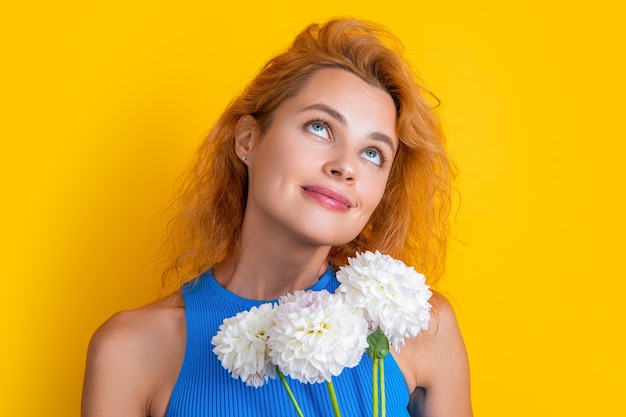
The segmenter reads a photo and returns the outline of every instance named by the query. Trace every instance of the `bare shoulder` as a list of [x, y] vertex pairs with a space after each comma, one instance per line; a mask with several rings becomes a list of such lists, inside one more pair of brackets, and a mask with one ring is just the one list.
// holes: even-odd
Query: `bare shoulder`
[[438, 293], [434, 293], [431, 299], [432, 309], [431, 318], [428, 329], [415, 338], [408, 341], [395, 357], [404, 375], [411, 394], [416, 390], [422, 391], [419, 407], [421, 411], [416, 415], [422, 415], [430, 417], [451, 415], [458, 416], [472, 416], [469, 383], [469, 368], [466, 350], [453, 307], [445, 297]]
[[178, 292], [167, 298], [135, 310], [119, 312], [106, 321], [94, 334], [89, 345], [83, 393], [82, 417], [123, 415], [134, 416], [156, 416], [165, 414], [168, 401], [182, 364], [186, 342], [186, 330], [183, 299]]

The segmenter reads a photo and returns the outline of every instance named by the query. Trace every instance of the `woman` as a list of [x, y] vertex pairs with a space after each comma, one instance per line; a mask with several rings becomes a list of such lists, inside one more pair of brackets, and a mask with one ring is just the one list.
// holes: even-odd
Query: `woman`
[[[398, 51], [398, 43], [383, 28], [359, 21], [340, 19], [306, 28], [288, 50], [269, 61], [243, 93], [230, 104], [198, 152], [198, 156], [177, 201], [177, 215], [170, 225], [173, 259], [165, 277], [185, 286], [152, 305], [114, 315], [95, 334], [89, 348], [83, 396], [82, 416], [296, 415], [278, 380], [259, 388], [247, 387], [221, 367], [210, 343], [225, 317], [300, 289], [337, 289], [335, 270], [358, 252], [379, 250], [413, 265], [433, 279], [440, 275], [445, 249], [450, 169], [436, 117]], [[433, 313], [429, 328], [386, 359], [388, 415], [471, 416], [467, 357], [453, 311], [442, 295], [432, 296]], [[356, 368], [347, 369], [334, 381], [344, 416], [361, 416], [369, 412], [371, 363], [364, 359]], [[293, 388], [307, 415], [331, 415], [324, 386], [297, 383]]]

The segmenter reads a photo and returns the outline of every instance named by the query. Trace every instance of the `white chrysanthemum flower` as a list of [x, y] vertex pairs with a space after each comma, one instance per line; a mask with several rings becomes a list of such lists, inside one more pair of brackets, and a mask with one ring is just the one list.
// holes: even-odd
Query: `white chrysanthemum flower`
[[212, 339], [212, 344], [216, 347], [212, 350], [218, 357], [223, 367], [229, 371], [234, 378], [239, 378], [250, 386], [259, 387], [266, 383], [269, 377], [275, 378], [275, 368], [270, 359], [267, 351], [268, 329], [272, 323], [273, 309], [272, 305], [268, 303], [244, 312], [239, 312], [236, 316], [225, 319], [218, 332]]
[[341, 267], [336, 275], [341, 284], [338, 291], [345, 294], [348, 303], [363, 309], [366, 317], [369, 321], [371, 330], [375, 330], [379, 326], [397, 352], [400, 346], [404, 344], [404, 339], [414, 337], [422, 330], [427, 329], [430, 318], [430, 311], [431, 307], [429, 300], [432, 294], [425, 282], [425, 277], [401, 261], [377, 252], [358, 253], [355, 258], [348, 258], [349, 265]]
[[317, 292], [298, 291], [292, 295], [286, 295], [280, 299], [274, 313], [274, 324], [269, 330], [268, 346], [272, 360], [283, 373], [301, 382], [310, 383], [317, 383], [331, 380], [331, 377], [339, 375], [345, 367], [351, 368], [358, 364], [367, 346], [368, 324], [361, 310], [347, 304], [341, 294], [332, 294], [325, 290]]

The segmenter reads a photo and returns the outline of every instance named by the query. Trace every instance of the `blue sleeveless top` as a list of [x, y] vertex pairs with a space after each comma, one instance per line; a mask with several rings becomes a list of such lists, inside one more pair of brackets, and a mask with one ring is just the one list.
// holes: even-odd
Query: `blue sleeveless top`
[[[222, 366], [217, 356], [212, 351], [211, 339], [217, 332], [224, 319], [267, 302], [241, 298], [222, 287], [209, 271], [197, 279], [184, 285], [181, 289], [185, 302], [187, 333], [187, 345], [182, 367], [168, 406], [167, 417], [260, 416], [298, 416], [284, 388], [279, 379], [269, 379], [266, 384], [258, 388], [248, 386], [239, 379], [234, 379]], [[360, 363], [355, 368], [347, 368], [337, 377], [333, 377], [333, 383], [343, 417], [362, 417], [372, 415], [372, 362], [365, 353]], [[306, 384], [286, 377], [305, 417], [334, 416], [329, 398], [326, 383]], [[387, 416], [408, 416], [409, 393], [403, 376], [391, 354], [385, 358], [385, 376]], [[332, 269], [328, 269], [316, 284], [310, 290], [319, 291], [323, 289], [334, 292], [339, 284]]]

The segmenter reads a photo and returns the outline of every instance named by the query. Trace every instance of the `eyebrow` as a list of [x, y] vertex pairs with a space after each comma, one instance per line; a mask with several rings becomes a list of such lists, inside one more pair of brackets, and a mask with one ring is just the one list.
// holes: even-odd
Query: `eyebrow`
[[[303, 112], [311, 110], [318, 110], [324, 112], [342, 124], [346, 125], [346, 120], [344, 116], [338, 111], [331, 107], [325, 104], [321, 103], [315, 103], [301, 109], [300, 112]], [[374, 132], [369, 135], [370, 138], [384, 143], [388, 145], [393, 152], [396, 150], [393, 141], [390, 137], [385, 134], [378, 132]]]

